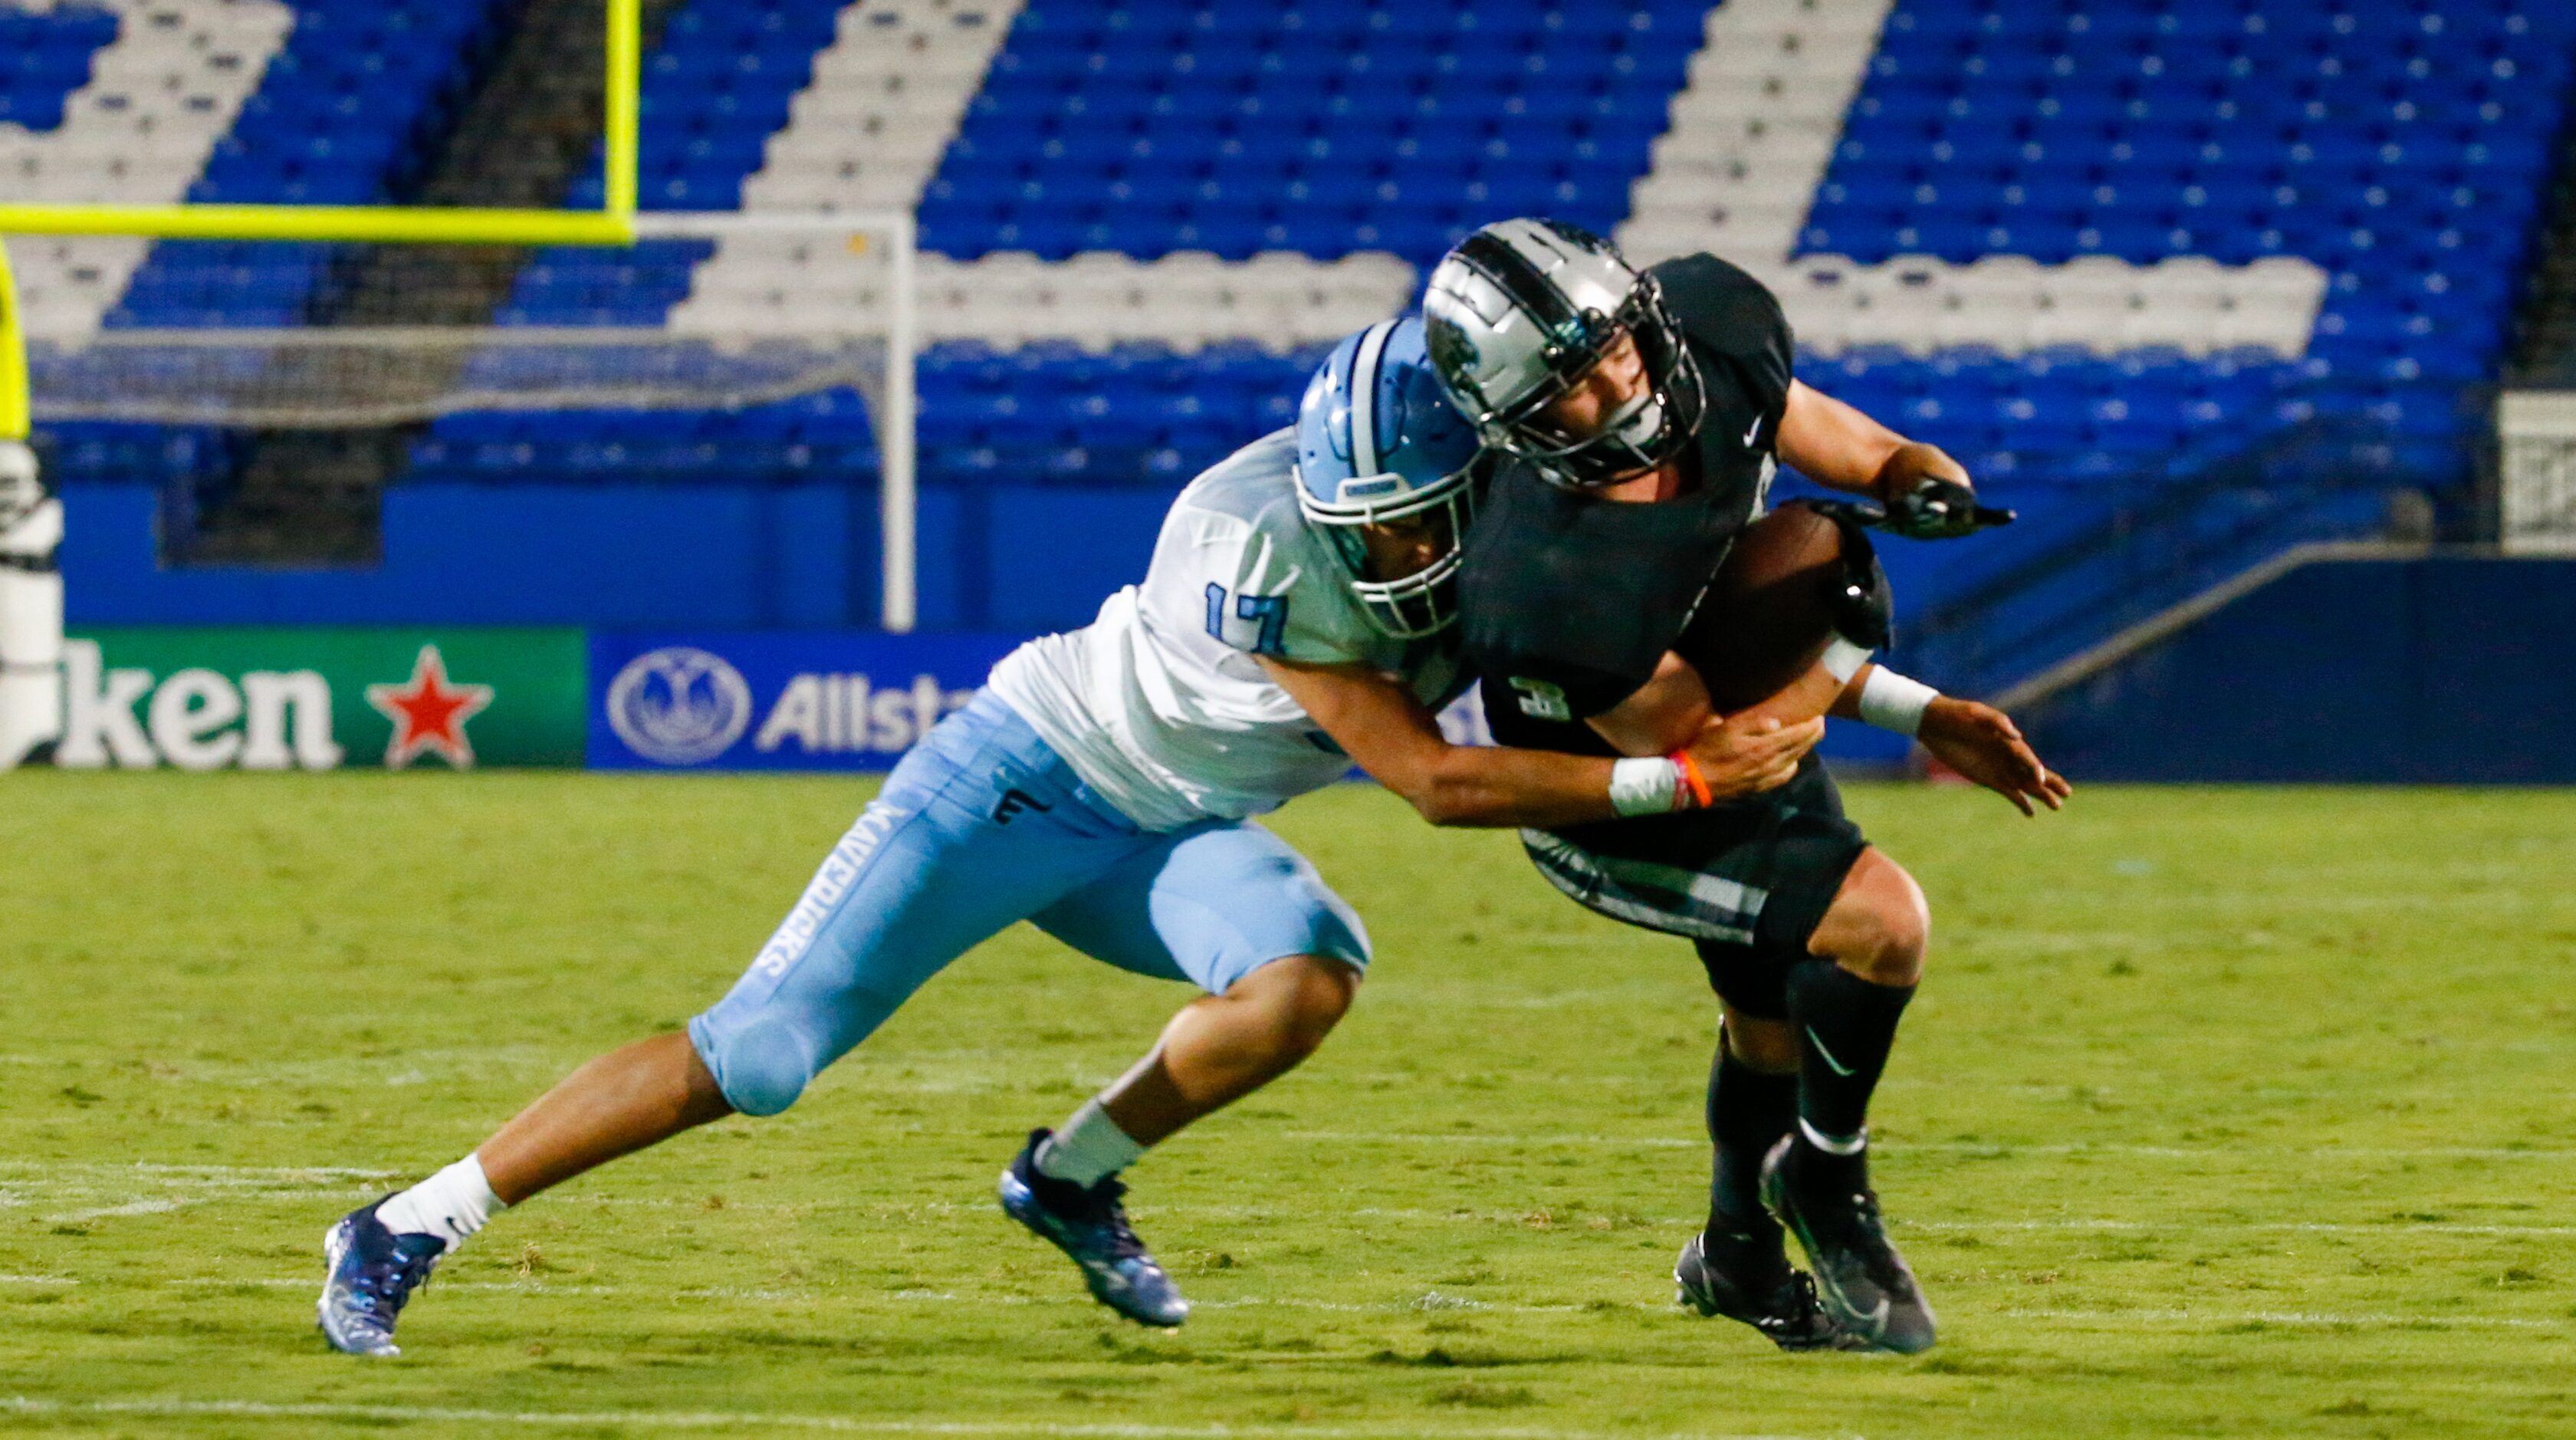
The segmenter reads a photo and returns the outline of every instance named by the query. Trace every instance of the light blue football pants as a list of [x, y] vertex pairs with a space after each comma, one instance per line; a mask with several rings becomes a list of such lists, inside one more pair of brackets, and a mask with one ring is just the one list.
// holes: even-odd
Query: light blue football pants
[[937, 726], [900, 761], [880, 793], [822, 864], [803, 896], [730, 993], [689, 1023], [690, 1038], [729, 1102], [741, 1113], [766, 1116], [788, 1108], [816, 1074], [872, 1033], [925, 982], [970, 948], [1021, 919], [1113, 966], [1222, 993], [1257, 966], [1287, 956], [1313, 953], [1365, 968], [1369, 943], [1358, 915], [1285, 843], [1251, 821], [1208, 821], [1170, 832], [1145, 832], [1095, 794], [1009, 705], [987, 691]]

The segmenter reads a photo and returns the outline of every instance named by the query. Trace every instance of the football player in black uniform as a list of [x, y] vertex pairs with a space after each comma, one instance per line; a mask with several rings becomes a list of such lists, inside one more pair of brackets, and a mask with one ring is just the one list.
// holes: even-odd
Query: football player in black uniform
[[[1450, 253], [1432, 275], [1424, 306], [1431, 356], [1451, 397], [1502, 459], [1464, 554], [1464, 635], [1498, 743], [1579, 753], [1659, 756], [1708, 713], [1701, 679], [1673, 654], [1736, 535], [1762, 512], [1777, 463], [1885, 506], [1884, 528], [1916, 538], [1948, 538], [2007, 517], [1981, 510], [1959, 465], [1794, 380], [1790, 331], [1775, 298], [1752, 276], [1706, 253], [1635, 271], [1606, 242], [1554, 221], [1512, 220], [1483, 228]], [[1845, 817], [1833, 783], [1811, 757], [1793, 782], [1764, 796], [1679, 814], [1522, 833], [1530, 855], [1549, 881], [1600, 914], [1693, 939], [1724, 1010], [1706, 1114], [1715, 1153], [1709, 1226], [1684, 1247], [1675, 1273], [1683, 1302], [1753, 1324], [1785, 1348], [1925, 1349], [1934, 1342], [1934, 1317], [1882, 1224], [1866, 1166], [1866, 1108], [1922, 969], [1929, 919], [1921, 889]], [[2068, 794], [1999, 711], [1950, 697], [1865, 662], [1873, 616], [1860, 604], [1818, 670], [1763, 705], [1824, 710], [1915, 734], [1940, 759], [2031, 813]], [[1815, 1283], [1787, 1260], [1781, 1224], [1798, 1234]]]

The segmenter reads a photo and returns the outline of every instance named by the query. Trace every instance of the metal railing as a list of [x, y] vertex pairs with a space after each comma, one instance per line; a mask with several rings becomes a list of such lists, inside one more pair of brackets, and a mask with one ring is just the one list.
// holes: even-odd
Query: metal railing
[[2087, 486], [2085, 497], [2038, 520], [2034, 533], [2000, 532], [2017, 543], [2008, 559], [1900, 627], [1896, 664], [1957, 692], [1994, 696], [2301, 544], [2379, 539], [2432, 541], [2439, 507], [2469, 490], [2475, 450], [2471, 442], [2407, 443], [2384, 426], [2362, 420], [2316, 419], [2275, 432], [2239, 453], [2182, 476], [2156, 469]]

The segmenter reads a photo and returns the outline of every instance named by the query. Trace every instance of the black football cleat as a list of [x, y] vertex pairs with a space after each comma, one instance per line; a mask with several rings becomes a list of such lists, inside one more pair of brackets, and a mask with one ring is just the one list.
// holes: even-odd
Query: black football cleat
[[1775, 1146], [1766, 1158], [1760, 1179], [1763, 1202], [1806, 1250], [1820, 1301], [1839, 1329], [1868, 1349], [1915, 1355], [1931, 1348], [1937, 1339], [1935, 1321], [1913, 1273], [1887, 1237], [1873, 1190], [1832, 1184], [1805, 1172], [1813, 1153], [1792, 1134]]
[[1785, 1351], [1867, 1348], [1864, 1343], [1844, 1334], [1820, 1305], [1811, 1278], [1780, 1259], [1763, 1273], [1748, 1276], [1712, 1259], [1705, 1234], [1696, 1234], [1684, 1245], [1675, 1265], [1676, 1302], [1706, 1317], [1722, 1316], [1748, 1324]]

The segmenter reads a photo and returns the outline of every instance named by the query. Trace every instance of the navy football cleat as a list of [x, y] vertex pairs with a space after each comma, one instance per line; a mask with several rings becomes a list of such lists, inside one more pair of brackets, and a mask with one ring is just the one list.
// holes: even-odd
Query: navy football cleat
[[1101, 1303], [1130, 1320], [1156, 1327], [1177, 1327], [1186, 1320], [1191, 1306], [1131, 1229], [1120, 1201], [1126, 1188], [1112, 1177], [1088, 1188], [1040, 1174], [1033, 1163], [1038, 1146], [1052, 1133], [1044, 1129], [1033, 1131], [1027, 1144], [1001, 1176], [998, 1189], [1001, 1206], [1011, 1217], [1064, 1252], [1081, 1270], [1091, 1294]]
[[1935, 1320], [1912, 1272], [1886, 1235], [1874, 1191], [1803, 1174], [1806, 1151], [1794, 1135], [1781, 1140], [1767, 1156], [1761, 1174], [1762, 1201], [1799, 1241], [1812, 1265], [1820, 1301], [1840, 1328], [1870, 1349], [1912, 1354], [1931, 1349], [1936, 1339]]
[[438, 1237], [425, 1234], [394, 1235], [375, 1217], [381, 1200], [346, 1215], [325, 1233], [326, 1281], [318, 1303], [318, 1324], [331, 1345], [345, 1354], [388, 1357], [401, 1353], [392, 1338], [396, 1319], [413, 1292], [425, 1284], [446, 1248]]
[[1861, 1342], [1844, 1334], [1819, 1304], [1811, 1277], [1777, 1258], [1758, 1273], [1744, 1273], [1742, 1267], [1722, 1265], [1710, 1255], [1705, 1234], [1694, 1234], [1684, 1246], [1675, 1264], [1676, 1302], [1705, 1317], [1722, 1316], [1748, 1324], [1785, 1351], [1867, 1348]]

